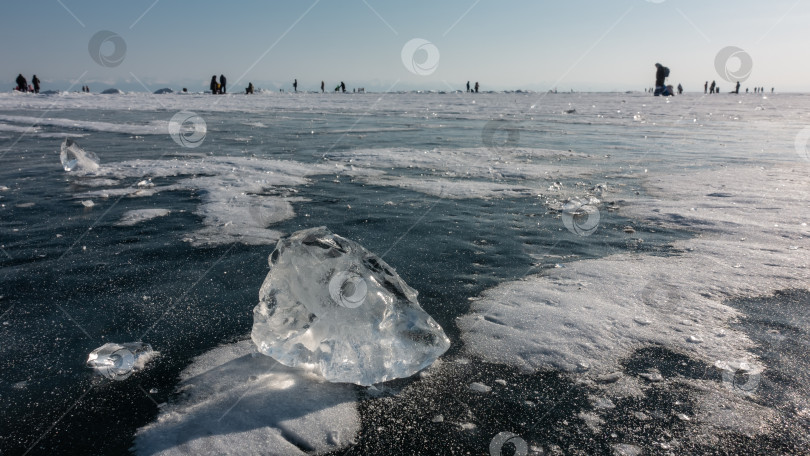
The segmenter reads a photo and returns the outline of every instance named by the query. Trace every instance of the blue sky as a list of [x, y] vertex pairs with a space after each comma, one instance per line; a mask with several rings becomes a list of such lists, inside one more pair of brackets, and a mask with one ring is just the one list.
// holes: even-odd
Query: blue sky
[[[810, 91], [810, 50], [810, 3], [795, 0], [714, 2], [692, 0], [526, 1], [463, 0], [398, 2], [377, 0], [327, 0], [215, 2], [163, 0], [129, 1], [45, 0], [25, 4], [30, 12], [0, 15], [2, 76], [11, 88], [17, 73], [40, 76], [44, 88], [66, 89], [76, 80], [96, 91], [113, 86], [126, 90], [188, 87], [192, 91], [205, 90], [212, 74], [226, 74], [232, 90], [241, 89], [250, 81], [260, 88], [291, 90], [292, 79], [298, 78], [300, 90], [316, 90], [324, 79], [328, 90], [342, 80], [350, 87], [364, 87], [369, 90], [461, 89], [467, 80], [480, 82], [482, 89], [639, 90], [653, 85], [655, 61], [671, 68], [670, 83], [682, 83], [687, 91], [702, 89], [703, 81], [716, 79], [721, 87], [732, 88], [715, 69], [715, 56], [726, 46], [736, 46], [751, 57], [750, 75], [742, 86], [774, 86], [780, 91]], [[106, 30], [117, 34], [127, 44], [123, 60], [118, 66], [102, 66], [92, 59], [87, 46], [95, 33]], [[416, 37], [431, 42], [438, 52], [438, 64], [426, 75], [414, 74], [404, 65], [401, 53], [405, 44]], [[112, 55], [115, 46], [110, 41], [101, 46], [101, 55]], [[414, 55], [418, 66], [428, 55], [423, 49]], [[741, 62], [733, 57], [728, 64], [734, 73]]]

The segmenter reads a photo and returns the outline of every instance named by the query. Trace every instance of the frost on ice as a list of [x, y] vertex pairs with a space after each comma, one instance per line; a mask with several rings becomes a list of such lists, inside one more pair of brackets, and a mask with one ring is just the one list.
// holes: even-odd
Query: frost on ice
[[279, 241], [269, 260], [271, 269], [260, 290], [260, 303], [255, 307], [252, 338], [259, 351], [286, 365], [310, 368], [330, 381], [367, 385], [412, 375], [431, 364], [449, 348], [450, 342], [439, 325], [421, 308], [416, 299], [417, 291], [408, 286], [384, 261], [357, 243], [334, 234], [323, 226], [297, 232]]
[[76, 142], [71, 139], [66, 138], [61, 145], [60, 160], [66, 172], [77, 171], [96, 171], [99, 167], [99, 158], [93, 152], [87, 151], [78, 146]]
[[86, 365], [105, 377], [115, 380], [122, 380], [128, 377], [136, 371], [143, 369], [146, 363], [157, 354], [155, 353], [149, 344], [137, 342], [119, 344], [117, 343], [107, 343], [91, 352], [88, 357]]

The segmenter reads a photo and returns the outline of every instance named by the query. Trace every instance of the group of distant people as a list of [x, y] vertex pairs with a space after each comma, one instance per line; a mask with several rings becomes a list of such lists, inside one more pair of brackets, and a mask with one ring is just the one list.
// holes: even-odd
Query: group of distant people
[[[710, 86], [708, 80], [704, 84], [704, 94], [711, 94], [720, 93], [719, 85], [718, 87], [713, 79]], [[730, 93], [740, 94], [741, 81], [737, 81], [733, 92]], [[755, 87], [753, 93], [765, 93], [765, 88], [763, 87]], [[775, 88], [771, 87], [770, 93], [774, 93]], [[749, 93], [749, 88], [746, 88], [744, 92]]]
[[15, 90], [22, 92], [27, 92], [40, 93], [40, 82], [39, 78], [35, 75], [33, 75], [32, 80], [32, 85], [29, 85], [25, 77], [21, 74], [19, 74], [15, 81], [17, 85], [16, 84]]
[[[478, 93], [479, 91], [479, 83], [476, 81], [474, 85], [474, 93]], [[470, 81], [467, 81], [466, 86], [466, 90], [468, 93], [472, 92], [471, 90]]]
[[87, 93], [91, 92], [90, 91], [89, 86], [85, 85], [83, 85], [81, 89], [82, 89], [82, 92]]
[[212, 94], [227, 94], [226, 87], [227, 78], [223, 75], [220, 75], [218, 83], [216, 75], [213, 75], [211, 79], [210, 85], [210, 89]]
[[[665, 85], [665, 80], [669, 75], [670, 69], [658, 63], [655, 64], [656, 70], [655, 88], [653, 92], [655, 96], [669, 96], [674, 95], [673, 85]], [[720, 93], [719, 87], [714, 79], [709, 86], [708, 80], [704, 84], [704, 94], [711, 94]], [[734, 89], [731, 93], [739, 94], [741, 83], [737, 81]], [[764, 87], [754, 87], [754, 93], [764, 93], [765, 89]], [[679, 82], [677, 89], [679, 95], [683, 93], [683, 87]], [[773, 86], [771, 89], [771, 93], [775, 92]], [[750, 90], [746, 87], [746, 94]]]

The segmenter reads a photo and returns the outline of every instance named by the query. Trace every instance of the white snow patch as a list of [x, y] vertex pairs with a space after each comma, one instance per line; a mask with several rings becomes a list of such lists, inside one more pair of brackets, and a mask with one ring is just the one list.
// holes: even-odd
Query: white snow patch
[[355, 403], [357, 399], [353, 386], [319, 381], [316, 377], [282, 365], [270, 358], [257, 353], [252, 342], [247, 340], [214, 349], [197, 358], [181, 375], [179, 400], [162, 406], [156, 421], [141, 428], [136, 433], [134, 449], [137, 454], [161, 455], [280, 454], [302, 455], [312, 451], [321, 452], [335, 450], [350, 444], [359, 430], [359, 418]]

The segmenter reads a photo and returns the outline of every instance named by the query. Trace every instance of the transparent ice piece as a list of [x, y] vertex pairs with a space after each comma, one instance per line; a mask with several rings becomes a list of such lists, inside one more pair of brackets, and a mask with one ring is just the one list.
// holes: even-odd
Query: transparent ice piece
[[405, 283], [389, 265], [357, 243], [334, 234], [323, 226], [297, 232], [279, 241], [270, 258], [270, 270], [260, 290], [260, 303], [255, 307], [252, 339], [261, 353], [272, 357], [284, 365], [311, 369], [330, 381], [367, 385], [412, 375], [431, 364], [449, 348], [450, 342], [439, 325], [420, 306], [416, 298], [417, 292]]
[[66, 137], [61, 146], [60, 159], [65, 171], [69, 172], [74, 171], [96, 171], [99, 167], [99, 158], [92, 152], [83, 150], [76, 142]]
[[107, 343], [91, 352], [88, 357], [87, 366], [94, 369], [103, 376], [115, 380], [122, 380], [128, 377], [133, 373], [143, 368], [145, 364], [155, 354], [150, 345], [140, 342], [133, 342], [120, 344], [116, 343]]

